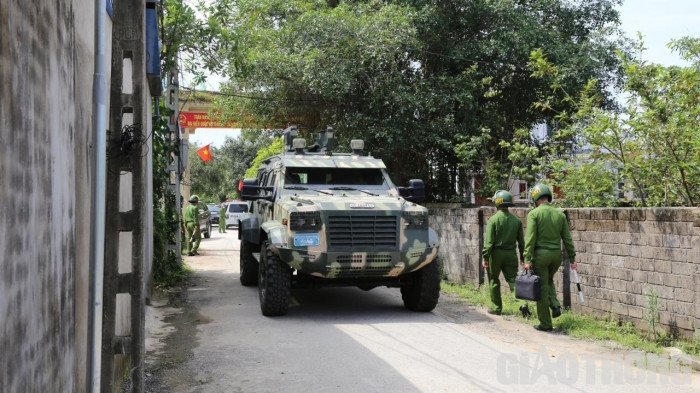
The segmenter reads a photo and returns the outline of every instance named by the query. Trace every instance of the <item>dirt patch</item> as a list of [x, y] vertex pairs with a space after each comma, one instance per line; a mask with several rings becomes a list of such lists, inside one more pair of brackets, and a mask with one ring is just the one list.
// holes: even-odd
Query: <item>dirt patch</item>
[[197, 309], [188, 301], [188, 291], [192, 288], [198, 286], [199, 278], [191, 273], [188, 278], [175, 287], [165, 290], [155, 290], [147, 314], [146, 365], [144, 374], [145, 386], [145, 391], [149, 393], [169, 393], [183, 390], [176, 387], [190, 387], [195, 377], [195, 372], [183, 366], [192, 358], [193, 354], [192, 350], [198, 346], [197, 331], [197, 325], [211, 321], [207, 317], [200, 315]]

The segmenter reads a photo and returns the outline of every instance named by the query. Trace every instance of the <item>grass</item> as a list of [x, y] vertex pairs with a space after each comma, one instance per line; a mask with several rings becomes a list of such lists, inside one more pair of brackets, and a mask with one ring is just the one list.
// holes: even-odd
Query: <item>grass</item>
[[[606, 318], [596, 318], [591, 316], [576, 314], [569, 311], [563, 311], [562, 315], [554, 321], [554, 327], [575, 338], [599, 341], [612, 341], [626, 347], [642, 350], [646, 352], [659, 353], [665, 346], [672, 345], [681, 349], [686, 353], [698, 356], [700, 352], [700, 338], [689, 339], [683, 338], [674, 339], [662, 333], [658, 340], [650, 340], [648, 334], [635, 327], [631, 322], [619, 321], [610, 315]], [[455, 295], [477, 305], [490, 306], [490, 297], [487, 285], [477, 286], [473, 284], [456, 284], [443, 281], [441, 288], [443, 292]], [[533, 316], [528, 319], [523, 318], [519, 310], [524, 301], [516, 299], [504, 293], [502, 297], [503, 307], [502, 314], [514, 316], [523, 322], [533, 324], [537, 323], [535, 302], [527, 301]]]

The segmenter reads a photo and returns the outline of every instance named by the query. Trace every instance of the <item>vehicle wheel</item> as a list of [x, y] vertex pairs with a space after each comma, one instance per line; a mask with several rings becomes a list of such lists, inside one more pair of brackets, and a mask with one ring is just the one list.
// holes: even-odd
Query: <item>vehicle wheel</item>
[[278, 316], [286, 314], [289, 305], [291, 294], [291, 289], [292, 271], [290, 267], [280, 260], [272, 251], [268, 241], [263, 243], [261, 250], [261, 261], [259, 265], [259, 293], [261, 310], [263, 315], [268, 316]]
[[411, 285], [401, 287], [401, 292], [404, 305], [409, 310], [424, 312], [432, 311], [436, 306], [439, 298], [441, 281], [439, 264], [436, 260], [419, 270], [410, 274]]
[[240, 245], [240, 281], [243, 286], [253, 286], [258, 284], [259, 265], [253, 255], [253, 249], [254, 245], [252, 242], [242, 239]]
[[206, 232], [204, 233], [204, 237], [208, 239], [209, 238], [211, 237], [211, 222], [207, 222], [206, 228]]

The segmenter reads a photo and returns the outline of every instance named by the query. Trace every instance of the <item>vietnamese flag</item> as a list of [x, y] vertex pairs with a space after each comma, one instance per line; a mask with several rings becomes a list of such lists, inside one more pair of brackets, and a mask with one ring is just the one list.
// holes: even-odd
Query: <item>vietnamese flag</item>
[[201, 159], [205, 162], [213, 158], [209, 150], [210, 144], [207, 145], [197, 150], [197, 152]]

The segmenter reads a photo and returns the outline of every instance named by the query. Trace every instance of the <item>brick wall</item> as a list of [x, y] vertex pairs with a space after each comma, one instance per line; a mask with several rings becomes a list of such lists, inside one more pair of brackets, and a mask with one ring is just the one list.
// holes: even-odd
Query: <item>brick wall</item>
[[[577, 259], [585, 303], [579, 303], [575, 285], [563, 288], [565, 269], [560, 269], [556, 278], [560, 300], [564, 301], [564, 288], [574, 311], [588, 314], [603, 315], [610, 313], [622, 319], [631, 321], [643, 328], [647, 327], [649, 303], [654, 292], [658, 297], [658, 307], [661, 323], [665, 328], [690, 333], [700, 330], [700, 208], [582, 208], [564, 210], [568, 217], [577, 253]], [[439, 233], [441, 245], [440, 254], [444, 264], [444, 270], [448, 281], [482, 283], [483, 273], [479, 263], [485, 223], [496, 210], [491, 207], [462, 209], [462, 208], [431, 207], [431, 226]], [[525, 227], [528, 208], [511, 208], [511, 212], [520, 217]]]

